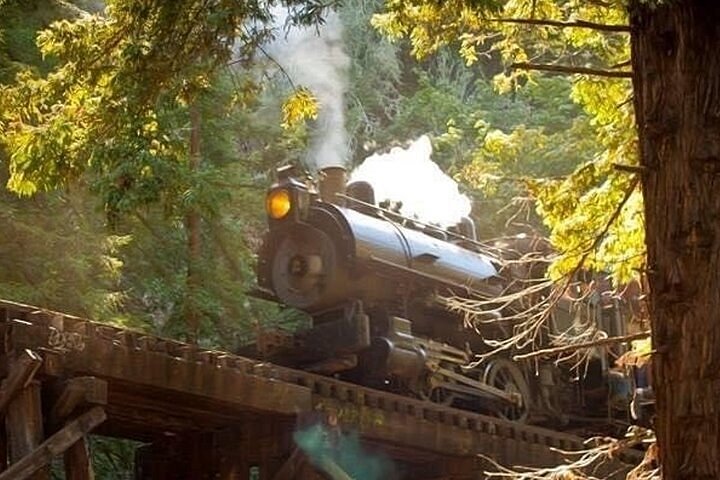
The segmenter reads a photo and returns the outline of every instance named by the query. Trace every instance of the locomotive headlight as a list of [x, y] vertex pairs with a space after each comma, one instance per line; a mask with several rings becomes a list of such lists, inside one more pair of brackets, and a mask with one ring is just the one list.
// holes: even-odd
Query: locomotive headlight
[[275, 220], [280, 220], [287, 216], [292, 207], [291, 196], [288, 190], [284, 189], [277, 189], [270, 192], [269, 193], [266, 199], [266, 210], [269, 217]]

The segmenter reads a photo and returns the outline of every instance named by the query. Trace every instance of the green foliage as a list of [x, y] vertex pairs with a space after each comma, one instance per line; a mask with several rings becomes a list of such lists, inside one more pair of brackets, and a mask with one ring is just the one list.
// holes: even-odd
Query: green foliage
[[[199, 342], [204, 346], [234, 349], [244, 336], [255, 329], [276, 311], [275, 307], [250, 299], [246, 292], [254, 276], [252, 268], [253, 258], [264, 223], [262, 203], [265, 189], [254, 177], [268, 167], [261, 153], [263, 144], [246, 145], [248, 155], [238, 159], [238, 139], [245, 138], [247, 128], [261, 128], [248, 119], [249, 112], [232, 100], [235, 96], [235, 86], [240, 79], [227, 74], [213, 78], [212, 86], [197, 97], [195, 106], [198, 110], [201, 132], [199, 165], [192, 167], [183, 160], [177, 169], [160, 171], [160, 177], [174, 186], [165, 190], [159, 201], [136, 204], [121, 216], [116, 228], [134, 239], [122, 250], [127, 259], [123, 277], [123, 288], [127, 293], [121, 315], [140, 321], [155, 333], [182, 338], [188, 334], [184, 308], [190, 301], [200, 314]], [[192, 211], [200, 216], [200, 257], [191, 259], [188, 249], [188, 231], [184, 222]], [[192, 260], [199, 287], [191, 289], [188, 284], [188, 266]], [[178, 107], [181, 118], [184, 107]], [[274, 125], [280, 130], [279, 121]]]
[[95, 318], [106, 318], [122, 303], [123, 297], [118, 285], [123, 264], [117, 253], [127, 239], [117, 236], [105, 235], [102, 215], [98, 214], [96, 201], [85, 193], [79, 191], [41, 195], [29, 200], [20, 200], [6, 193], [0, 195], [0, 216], [6, 232], [0, 244], [0, 297], [31, 304], [40, 305], [73, 314], [89, 316]]
[[38, 31], [48, 27], [53, 21], [63, 18], [75, 18], [83, 12], [75, 4], [79, 2], [66, 2], [58, 0], [7, 0], [0, 3], [0, 84], [10, 83], [18, 72], [30, 66], [46, 73], [52, 64], [43, 60], [40, 52], [36, 45], [36, 36]]
[[311, 92], [307, 88], [301, 87], [292, 94], [284, 103], [282, 107], [283, 121], [281, 125], [286, 129], [290, 129], [297, 126], [301, 122], [308, 119], [317, 119], [318, 107], [317, 100]]
[[[266, 19], [271, 4], [119, 1], [109, 2], [106, 15], [85, 15], [57, 22], [39, 35], [32, 66], [19, 64], [15, 80], [0, 88], [0, 143], [8, 157], [9, 189], [30, 199], [11, 199], [23, 213], [40, 198], [54, 198], [55, 193], [41, 194], [63, 185], [79, 192], [91, 201], [83, 211], [96, 229], [79, 228], [61, 236], [72, 248], [47, 241], [47, 249], [38, 241], [16, 258], [26, 269], [33, 284], [16, 279], [24, 270], [10, 268], [2, 292], [5, 296], [183, 339], [188, 334], [184, 316], [186, 305], [196, 306], [200, 319], [199, 342], [205, 346], [231, 348], [277, 313], [277, 308], [248, 298], [246, 291], [253, 278], [253, 257], [263, 225], [262, 211], [263, 181], [257, 181], [282, 158], [298, 158], [305, 141], [304, 126], [282, 131], [278, 107], [268, 116], [256, 99], [263, 93], [255, 78], [224, 67], [233, 50], [238, 61], [246, 61], [257, 43], [268, 35], [264, 28], [247, 31], [248, 22]], [[73, 225], [67, 217], [47, 208], [18, 223], [18, 227], [47, 226], [55, 233]], [[31, 37], [52, 20], [69, 16], [56, 14], [48, 2], [36, 2], [43, 22], [26, 20], [17, 9], [18, 29]], [[197, 164], [189, 157], [189, 109], [199, 110], [201, 138]], [[189, 232], [184, 223], [190, 214], [199, 216], [200, 256], [192, 259], [188, 247]], [[317, 2], [294, 2], [295, 22], [315, 22], [322, 9]], [[188, 279], [191, 261], [199, 288], [191, 287]], [[34, 267], [34, 264], [58, 265], [46, 273]], [[239, 41], [232, 45], [235, 31], [242, 31]], [[70, 252], [71, 257], [56, 256], [58, 250]], [[65, 288], [65, 296], [60, 299], [59, 288]]]
[[[270, 127], [258, 120], [258, 85], [251, 77], [221, 68], [231, 49], [222, 32], [234, 22], [266, 14], [250, 4], [217, 7], [185, 1], [186, 12], [173, 2], [110, 2], [110, 15], [68, 15], [55, 9], [55, 3], [38, 1], [32, 15], [23, 16], [20, 8], [11, 1], [13, 27], [30, 37], [57, 18], [72, 17], [74, 21], [61, 21], [39, 35], [38, 41], [47, 63], [37, 48], [24, 55], [16, 42], [7, 51], [8, 58], [27, 58], [31, 65], [15, 62], [19, 73], [0, 95], [0, 141], [8, 157], [9, 185], [15, 192], [35, 196], [22, 200], [6, 194], [0, 199], [12, 235], [0, 244], [5, 265], [0, 282], [1, 296], [171, 336], [186, 337], [183, 308], [189, 301], [198, 306], [201, 322], [200, 341], [204, 346], [234, 348], [240, 340], [277, 312], [276, 307], [251, 300], [245, 293], [254, 275], [252, 264], [262, 226], [262, 183], [256, 177], [303, 145], [302, 128], [282, 133], [278, 107]], [[201, 256], [196, 267], [201, 289], [188, 291], [188, 233], [183, 222], [191, 211], [201, 215]], [[190, 165], [188, 151], [190, 102], [200, 110], [202, 140], [199, 166]], [[232, 8], [235, 19], [209, 18], [211, 8]], [[74, 208], [67, 211], [69, 193], [39, 193], [69, 184]], [[181, 32], [188, 35], [191, 46], [169, 41]], [[263, 38], [263, 30], [243, 38], [250, 44]], [[194, 25], [190, 14], [205, 15], [206, 23]], [[304, 6], [298, 1], [296, 13], [300, 15]], [[137, 9], [143, 10], [147, 17], [136, 17]]]
[[134, 468], [135, 450], [140, 446], [139, 442], [128, 440], [105, 437], [94, 435], [89, 437], [89, 447], [92, 457], [95, 476], [98, 480], [126, 480], [134, 477]]
[[[106, 281], [96, 283], [98, 294], [73, 294], [62, 304], [51, 285], [23, 293], [17, 280], [8, 280], [6, 290], [15, 296], [175, 336], [185, 335], [182, 306], [188, 302], [188, 233], [184, 223], [190, 211], [201, 215], [202, 259], [197, 267], [202, 287], [191, 293], [201, 313], [201, 336], [208, 345], [232, 346], [236, 339], [277, 313], [275, 308], [249, 300], [243, 291], [253, 273], [250, 267], [262, 226], [262, 187], [270, 170], [279, 163], [301, 163], [308, 130], [303, 123], [289, 121], [313, 115], [313, 101], [302, 91], [287, 102], [283, 80], [259, 84], [256, 73], [222, 68], [231, 55], [229, 32], [241, 31], [239, 57], [246, 61], [252, 48], [268, 34], [263, 28], [247, 32], [247, 22], [268, 17], [258, 3], [212, 4], [189, 0], [178, 2], [113, 1], [106, 15], [77, 15], [77, 9], [39, 0], [33, 14], [19, 22], [4, 22], [5, 58], [12, 58], [16, 81], [4, 86], [0, 102], [0, 140], [9, 155], [9, 188], [27, 195], [62, 185], [76, 185], [102, 209], [83, 212], [93, 219], [95, 240], [78, 243], [103, 246], [102, 255], [116, 260], [86, 268], [73, 276], [107, 275]], [[469, 182], [478, 197], [476, 208], [484, 236], [499, 235], [513, 212], [490, 216], [530, 186], [555, 243], [567, 255], [556, 271], [565, 271], [595, 232], [600, 233], [629, 179], [611, 166], [616, 163], [632, 164], [635, 158], [626, 81], [600, 80], [580, 76], [540, 78], [503, 70], [503, 62], [553, 56], [593, 66], [624, 60], [628, 45], [622, 34], [603, 35], [587, 30], [529, 26], [490, 21], [493, 16], [561, 18], [574, 14], [591, 21], [621, 22], [625, 17], [615, 9], [569, 2], [417, 2], [414, 9], [401, 2], [387, 2], [388, 14], [373, 17], [376, 25], [392, 36], [409, 36], [415, 55], [427, 57], [421, 64], [410, 63], [405, 46], [393, 44], [365, 26], [381, 6], [379, 1], [350, 0], [341, 10], [352, 60], [349, 123], [356, 159], [377, 148], [429, 132], [433, 137], [437, 160], [453, 174]], [[637, 264], [616, 262], [622, 252], [641, 259], [639, 199], [632, 197], [617, 218], [639, 233], [618, 241], [619, 223], [608, 229], [589, 261], [597, 268], [612, 269], [617, 279], [625, 279]], [[201, 110], [201, 157], [198, 167], [191, 164], [188, 153], [190, 105]], [[296, 22], [310, 22], [323, 8], [318, 2], [296, 2]], [[25, 40], [57, 18], [66, 18], [38, 36], [39, 50]], [[11, 19], [22, 19], [17, 1], [4, 4]], [[101, 230], [101, 212], [114, 228], [113, 236]], [[24, 219], [18, 226], [64, 218]], [[98, 251], [89, 249], [72, 258], [92, 257]], [[453, 54], [447, 44], [460, 49], [464, 59]], [[510, 91], [499, 97], [493, 87]], [[65, 265], [53, 271], [77, 271]], [[282, 129], [283, 100], [287, 127]]]
[[[109, 2], [105, 15], [86, 15], [71, 21], [58, 21], [37, 37], [42, 56], [55, 60], [57, 66], [46, 75], [26, 70], [14, 85], [0, 89], [0, 137], [10, 154], [10, 189], [21, 194], [53, 189], [77, 178], [89, 168], [105, 175], [107, 166], [129, 158], [146, 157], [137, 161], [130, 173], [134, 181], [146, 174], [158, 159], [167, 164], [178, 163], [177, 124], [166, 117], [167, 111], [175, 112], [208, 87], [213, 72], [228, 62], [234, 50], [240, 61], [247, 58], [258, 43], [269, 36], [263, 22], [269, 19], [268, 9], [273, 3], [237, 2], [209, 3], [197, 0], [145, 2], [139, 0], [117, 0]], [[322, 12], [315, 2], [290, 2], [295, 8], [297, 21], [310, 21]], [[148, 182], [140, 179], [140, 189]], [[248, 25], [260, 25], [252, 29]]]
[[[143, 444], [139, 442], [123, 439], [91, 435], [88, 439], [88, 447], [92, 460], [94, 478], [98, 480], [129, 480], [135, 478], [135, 470], [134, 465], [136, 449]], [[61, 456], [54, 459], [50, 477], [54, 480], [65, 480], [64, 467]]]
[[[584, 111], [586, 115], [575, 116], [572, 106], [564, 103], [565, 115], [556, 109], [557, 118], [545, 117], [536, 127], [527, 122], [515, 123], [512, 129], [503, 128], [478, 117], [474, 125], [478, 131], [478, 148], [462, 175], [489, 195], [502, 193], [500, 182], [523, 176], [537, 202], [539, 214], [550, 231], [553, 244], [561, 254], [551, 273], [558, 276], [572, 271], [580, 258], [586, 258], [589, 267], [611, 273], [616, 282], [629, 281], [643, 262], [642, 205], [639, 193], [632, 193], [619, 213], [614, 215], [631, 181], [628, 173], [618, 171], [613, 165], [635, 165], [637, 158], [628, 81], [573, 75], [570, 96]], [[392, 39], [408, 38], [415, 57], [424, 58], [450, 45], [456, 48], [467, 65], [474, 65], [484, 58], [498, 58], [505, 64], [552, 61], [577, 66], [599, 69], [612, 69], [626, 64], [629, 58], [629, 39], [628, 34], [575, 27], [561, 28], [542, 21], [581, 21], [622, 26], [628, 20], [622, 2], [579, 2], [571, 0], [519, 0], [479, 6], [473, 2], [387, 2], [386, 11], [374, 17], [373, 24]], [[560, 88], [562, 83], [544, 82], [522, 69], [511, 69], [495, 74], [494, 83], [498, 91], [518, 96], [537, 88]], [[564, 105], [555, 96], [561, 90], [547, 90], [533, 101], [543, 112], [553, 111], [548, 106]], [[465, 129], [451, 123], [446, 136], [451, 143], [466, 137]], [[518, 22], [514, 19], [531, 19], [535, 24]], [[562, 178], [537, 178], [561, 174]]]

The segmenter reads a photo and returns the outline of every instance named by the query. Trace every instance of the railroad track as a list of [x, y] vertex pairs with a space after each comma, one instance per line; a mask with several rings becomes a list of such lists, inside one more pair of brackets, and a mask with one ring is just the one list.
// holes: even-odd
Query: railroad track
[[[355, 431], [368, 443], [386, 446], [407, 456], [440, 455], [455, 457], [486, 455], [504, 464], [551, 465], [564, 461], [556, 450], [580, 450], [584, 444], [581, 438], [562, 432], [516, 423], [360, 386], [323, 376], [279, 366], [224, 352], [201, 349], [188, 344], [13, 302], [0, 301], [0, 332], [4, 335], [3, 355], [29, 348], [45, 358], [40, 373], [47, 378], [64, 379], [76, 376], [92, 376], [108, 382], [108, 429], [111, 434], [142, 437], [142, 429], [170, 431], [188, 428], [219, 428], [232, 425], [234, 418], [245, 418], [249, 415], [294, 417], [312, 415], [332, 416], [341, 427]], [[167, 408], [155, 407], [164, 401]]]

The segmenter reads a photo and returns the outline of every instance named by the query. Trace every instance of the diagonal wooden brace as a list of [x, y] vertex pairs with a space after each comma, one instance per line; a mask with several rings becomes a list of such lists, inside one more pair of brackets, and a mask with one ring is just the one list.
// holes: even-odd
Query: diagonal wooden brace
[[9, 467], [6, 471], [0, 474], [0, 480], [24, 480], [38, 470], [44, 467], [52, 461], [53, 457], [63, 453], [106, 419], [106, 413], [102, 407], [95, 407], [69, 423], [64, 427], [45, 441], [34, 451]]

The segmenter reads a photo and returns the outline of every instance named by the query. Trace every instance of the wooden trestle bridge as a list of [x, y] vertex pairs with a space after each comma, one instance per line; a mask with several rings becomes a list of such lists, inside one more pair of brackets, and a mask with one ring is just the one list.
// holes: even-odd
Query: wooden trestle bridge
[[330, 432], [355, 432], [367, 456], [383, 455], [395, 466], [391, 478], [424, 479], [477, 479], [488, 466], [478, 453], [506, 465], [552, 466], [563, 461], [553, 449], [573, 450], [583, 447], [580, 439], [568, 434], [508, 422], [366, 388], [217, 351], [208, 351], [183, 343], [155, 337], [25, 305], [0, 301], [0, 356], [3, 381], [0, 390], [0, 412], [5, 418], [5, 428], [0, 430], [0, 480], [49, 479], [49, 461], [63, 455], [66, 480], [94, 479], [85, 437], [90, 433], [136, 440], [144, 444], [136, 452], [135, 479], [204, 480], [352, 478], [329, 458], [312, 460], [294, 444], [293, 433], [304, 425], [318, 424]]

